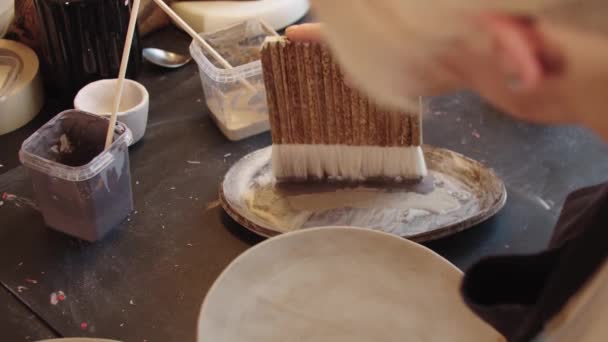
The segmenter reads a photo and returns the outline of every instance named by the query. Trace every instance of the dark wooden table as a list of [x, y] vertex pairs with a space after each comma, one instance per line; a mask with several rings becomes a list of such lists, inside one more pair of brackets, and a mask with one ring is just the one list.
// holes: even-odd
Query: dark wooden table
[[[92, 244], [81, 242], [46, 228], [39, 214], [31, 207], [7, 201], [0, 209], [0, 338], [4, 341], [24, 341], [56, 336], [93, 336], [129, 341], [194, 341], [198, 313], [204, 296], [219, 273], [239, 254], [261, 240], [230, 220], [217, 205], [217, 185], [231, 164], [241, 157], [270, 143], [268, 133], [233, 144], [224, 138], [208, 116], [196, 66], [192, 64], [174, 72], [146, 66], [139, 80], [150, 90], [151, 102], [148, 130], [143, 141], [131, 148], [131, 161], [136, 210], [126, 222], [102, 242]], [[483, 256], [498, 253], [526, 253], [542, 249], [547, 242], [566, 194], [576, 188], [602, 181], [608, 172], [608, 148], [593, 135], [582, 129], [570, 127], [543, 127], [520, 123], [500, 114], [471, 94], [460, 93], [433, 99], [426, 113], [424, 129], [426, 143], [452, 149], [482, 162], [495, 169], [508, 185], [509, 198], [506, 207], [494, 218], [468, 231], [427, 245], [464, 270]], [[0, 137], [0, 190], [25, 198], [31, 198], [31, 188], [26, 170], [19, 166], [16, 156], [22, 141], [62, 107], [50, 102], [36, 121], [16, 132]], [[189, 40], [175, 29], [166, 29], [147, 38], [144, 45], [186, 52]], [[50, 294], [62, 290], [67, 298], [56, 305], [49, 303]]]

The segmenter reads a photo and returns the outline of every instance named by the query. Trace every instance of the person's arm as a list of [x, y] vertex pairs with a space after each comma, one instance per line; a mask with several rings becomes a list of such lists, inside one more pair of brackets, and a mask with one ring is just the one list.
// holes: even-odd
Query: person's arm
[[[493, 48], [485, 51], [463, 44], [458, 45], [437, 59], [453, 76], [462, 89], [473, 89], [497, 107], [521, 120], [550, 124], [572, 124], [581, 125], [591, 129], [608, 142], [608, 67], [608, 37], [591, 32], [583, 31], [544, 22], [538, 22], [505, 15], [486, 14], [477, 18], [477, 26], [493, 40]], [[286, 32], [288, 39], [296, 41], [318, 41], [323, 39], [321, 24], [304, 24], [288, 28]], [[409, 77], [406, 75], [395, 75], [395, 77]], [[452, 85], [444, 91], [453, 90]]]

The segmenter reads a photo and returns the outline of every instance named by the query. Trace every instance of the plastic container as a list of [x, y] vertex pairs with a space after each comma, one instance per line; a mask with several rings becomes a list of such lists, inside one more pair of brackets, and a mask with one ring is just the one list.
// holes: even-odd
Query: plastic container
[[[269, 130], [268, 111], [260, 57], [260, 50], [266, 36], [276, 35], [276, 32], [262, 24], [259, 20], [252, 19], [217, 31], [201, 35], [214, 49], [232, 65], [234, 69], [225, 69], [202, 49], [194, 40], [190, 46], [190, 53], [198, 65], [206, 103], [215, 121], [225, 136], [231, 140], [240, 140]], [[242, 78], [255, 87], [255, 92], [243, 85]]]
[[113, 144], [107, 152], [103, 150], [106, 130], [109, 122], [107, 118], [76, 110], [68, 110], [59, 114], [42, 127], [24, 142], [19, 154], [21, 162], [29, 169], [38, 206], [48, 226], [65, 233], [89, 241], [97, 241], [124, 220], [133, 209], [130, 169], [129, 164], [128, 145], [132, 139], [130, 130], [122, 123], [117, 123]]

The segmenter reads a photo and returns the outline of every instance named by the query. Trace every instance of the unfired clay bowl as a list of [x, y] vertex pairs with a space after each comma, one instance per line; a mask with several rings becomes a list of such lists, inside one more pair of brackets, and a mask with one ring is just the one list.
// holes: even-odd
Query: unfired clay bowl
[[[136, 81], [126, 79], [124, 85], [123, 92], [118, 114], [118, 120], [126, 124], [133, 134], [133, 140], [132, 145], [139, 141], [144, 135], [146, 130], [149, 108], [149, 94], [145, 87]], [[74, 107], [79, 110], [100, 115], [107, 116], [111, 115], [113, 101], [115, 94], [117, 79], [106, 79], [93, 82], [85, 86], [79, 91], [74, 100]]]
[[215, 282], [204, 301], [198, 322], [198, 342], [273, 342], [296, 341], [373, 342], [404, 341], [496, 342], [505, 341], [503, 337], [469, 310], [462, 301], [459, 290], [462, 274], [458, 269], [440, 256], [423, 246], [387, 233], [355, 228], [327, 227], [302, 230], [274, 237], [248, 250], [233, 261]]

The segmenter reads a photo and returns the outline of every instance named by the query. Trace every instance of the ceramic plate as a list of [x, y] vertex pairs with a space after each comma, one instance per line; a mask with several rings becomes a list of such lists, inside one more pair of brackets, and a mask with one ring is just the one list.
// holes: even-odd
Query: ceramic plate
[[57, 338], [59, 339], [54, 339], [39, 341], [40, 342], [120, 342], [120, 341], [104, 339], [88, 338]]
[[240, 224], [260, 235], [268, 237], [282, 233], [320, 226], [340, 226], [363, 227], [386, 232], [420, 242], [439, 238], [456, 233], [488, 219], [504, 206], [506, 199], [506, 192], [503, 182], [489, 169], [477, 162], [452, 151], [426, 146], [424, 151], [430, 175], [418, 183], [384, 183], [352, 185], [320, 183], [312, 184], [275, 184], [270, 165], [271, 151], [270, 147], [251, 153], [235, 164], [226, 175], [220, 188], [220, 200], [225, 211]]
[[464, 305], [458, 292], [462, 275], [459, 270], [441, 257], [425, 247], [390, 234], [364, 229], [338, 227], [302, 230], [270, 239], [248, 250], [231, 263], [215, 282], [204, 301], [199, 318], [198, 342], [273, 342], [296, 341], [367, 342], [404, 341], [496, 342], [504, 340], [496, 331], [478, 318]]

